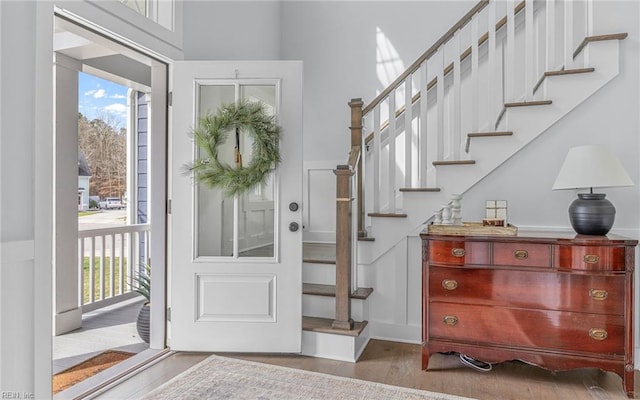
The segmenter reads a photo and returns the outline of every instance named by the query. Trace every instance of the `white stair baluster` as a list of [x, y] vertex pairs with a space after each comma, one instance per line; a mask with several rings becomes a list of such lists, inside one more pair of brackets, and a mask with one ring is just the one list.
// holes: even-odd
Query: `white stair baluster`
[[487, 108], [487, 120], [490, 124], [497, 114], [496, 110], [497, 96], [498, 93], [496, 89], [497, 85], [498, 85], [496, 67], [496, 31], [495, 33], [496, 17], [495, 2], [493, 1], [488, 4], [488, 40], [487, 44], [488, 48], [488, 60], [487, 69], [488, 73]]
[[535, 50], [534, 37], [534, 33], [535, 29], [533, 21], [533, 6], [534, 8], [533, 0], [526, 0], [525, 3], [525, 102], [533, 99], [533, 88], [535, 84], [536, 63], [534, 54]]
[[389, 115], [388, 136], [388, 211], [393, 214], [396, 210], [396, 172], [397, 168], [396, 163], [396, 91], [394, 88], [388, 96]]
[[573, 43], [573, 1], [569, 0], [565, 0], [564, 5], [564, 53], [563, 51], [564, 59], [564, 69], [567, 70], [572, 68], [573, 60], [573, 50], [574, 52]]
[[419, 142], [419, 174], [420, 182], [419, 186], [423, 187], [427, 187], [428, 158], [427, 155], [428, 150], [427, 141], [428, 133], [427, 124], [428, 120], [427, 116], [428, 112], [428, 92], [427, 88], [428, 82], [428, 72], [427, 61], [424, 61], [420, 68], [420, 112], [419, 127], [420, 131]]
[[374, 107], [373, 114], [373, 127], [374, 133], [372, 146], [373, 150], [373, 200], [372, 202], [373, 212], [380, 212], [380, 195], [381, 187], [380, 189], [381, 167], [381, 143], [380, 116], [380, 106], [379, 104]]
[[504, 91], [505, 101], [513, 101], [516, 97], [514, 86], [515, 86], [515, 74], [516, 70], [515, 65], [515, 0], [507, 0], [506, 8], [507, 6], [507, 22], [506, 29], [507, 27], [506, 60], [506, 69], [505, 73], [506, 77], [506, 86]]
[[453, 95], [452, 130], [451, 143], [453, 156], [454, 160], [459, 160], [462, 146], [461, 135], [461, 91], [460, 50], [460, 43], [461, 31], [459, 30], [454, 35], [452, 39], [454, 60], [453, 58]]
[[[585, 7], [585, 37], [593, 36], [593, 23], [594, 25], [593, 16], [593, 0], [587, 0]], [[590, 65], [589, 55], [590, 53], [588, 48], [583, 51], [583, 67], [589, 67]]]
[[405, 80], [405, 116], [404, 114], [405, 135], [405, 187], [412, 187], [412, 159], [414, 135], [412, 123], [413, 116], [412, 115], [412, 74], [409, 74]]
[[472, 82], [471, 97], [471, 131], [476, 132], [479, 128], [479, 112], [478, 108], [479, 92], [479, 78], [478, 71], [479, 67], [478, 52], [479, 31], [478, 14], [473, 16], [471, 23], [471, 78]]
[[437, 147], [436, 160], [444, 160], [444, 83], [444, 46], [441, 46], [438, 50], [436, 57], [435, 55], [437, 61], [436, 66], [438, 72], [437, 77]]
[[552, 71], [556, 69], [555, 62], [555, 43], [557, 39], [555, 34], [556, 22], [556, 15], [555, 11], [556, 5], [555, 0], [547, 0], [546, 7], [546, 71]]

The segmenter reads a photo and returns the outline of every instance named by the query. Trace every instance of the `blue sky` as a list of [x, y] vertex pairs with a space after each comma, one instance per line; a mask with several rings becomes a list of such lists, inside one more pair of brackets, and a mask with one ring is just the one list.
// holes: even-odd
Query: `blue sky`
[[79, 77], [79, 112], [90, 120], [97, 118], [112, 120], [117, 124], [116, 128], [126, 128], [126, 121], [127, 87], [96, 77], [92, 75], [80, 72]]

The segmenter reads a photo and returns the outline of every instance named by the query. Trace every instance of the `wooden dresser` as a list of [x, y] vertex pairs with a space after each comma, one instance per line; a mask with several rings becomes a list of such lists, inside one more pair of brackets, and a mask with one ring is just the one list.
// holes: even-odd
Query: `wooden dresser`
[[430, 355], [437, 352], [459, 352], [490, 363], [518, 359], [552, 370], [564, 370], [582, 367], [593, 367], [616, 373], [622, 377], [625, 392], [632, 398], [634, 389], [633, 336], [633, 277], [635, 248], [637, 241], [615, 236], [591, 236], [538, 232], [508, 236], [463, 236], [422, 234], [423, 244], [423, 325], [422, 368], [427, 369]]

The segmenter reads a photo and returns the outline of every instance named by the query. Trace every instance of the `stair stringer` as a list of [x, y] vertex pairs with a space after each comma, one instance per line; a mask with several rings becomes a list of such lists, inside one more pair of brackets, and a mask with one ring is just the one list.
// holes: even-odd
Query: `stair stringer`
[[375, 237], [375, 242], [358, 242], [358, 265], [370, 265], [392, 248], [411, 232], [424, 226], [432, 217], [434, 212], [449, 201], [451, 194], [463, 194], [545, 131], [604, 86], [619, 74], [619, 40], [608, 40], [588, 43], [581, 56], [588, 61], [588, 67], [595, 67], [595, 72], [581, 74], [546, 77], [537, 95], [553, 101], [551, 105], [508, 108], [498, 129], [513, 131], [513, 136], [473, 140], [470, 147], [470, 158], [477, 162], [472, 165], [462, 165], [438, 167], [437, 176], [437, 185], [442, 191], [427, 193], [403, 193], [403, 213], [407, 214], [407, 218], [372, 218], [370, 229], [370, 236]]

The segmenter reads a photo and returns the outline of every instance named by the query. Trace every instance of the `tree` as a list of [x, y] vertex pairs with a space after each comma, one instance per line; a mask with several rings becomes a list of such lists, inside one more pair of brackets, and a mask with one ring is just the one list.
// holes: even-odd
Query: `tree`
[[78, 125], [79, 133], [79, 150], [84, 153], [92, 173], [89, 191], [90, 195], [97, 195], [103, 198], [108, 196], [121, 198], [126, 190], [126, 130], [119, 127], [117, 121], [112, 115], [106, 114], [90, 121], [80, 112]]

